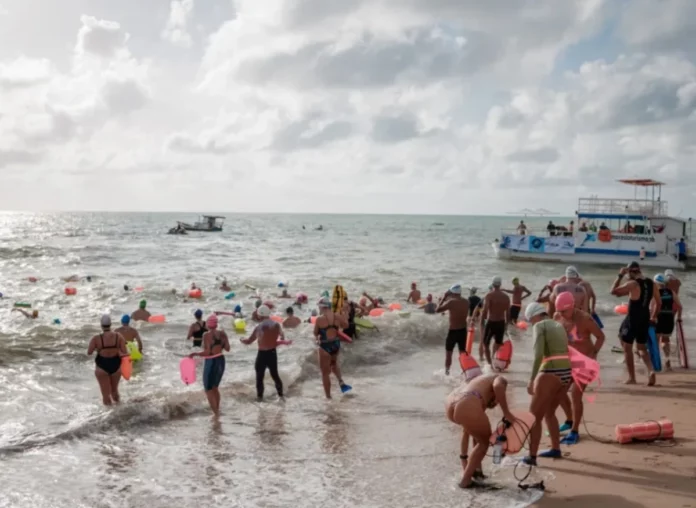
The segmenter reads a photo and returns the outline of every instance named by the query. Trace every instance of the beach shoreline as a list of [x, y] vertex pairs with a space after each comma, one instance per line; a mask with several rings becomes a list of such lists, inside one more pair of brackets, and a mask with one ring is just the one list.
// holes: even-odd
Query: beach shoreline
[[657, 386], [652, 388], [643, 385], [627, 386], [623, 385], [600, 390], [594, 403], [585, 405], [586, 428], [599, 439], [614, 439], [614, 425], [667, 418], [674, 423], [675, 440], [650, 443], [604, 444], [590, 439], [584, 426], [580, 428], [581, 442], [577, 446], [563, 447], [564, 458], [556, 461], [542, 460], [540, 464], [544, 471], [552, 473], [554, 478], [546, 482], [545, 496], [533, 506], [542, 508], [553, 507], [576, 508], [592, 506], [597, 508], [696, 507], [696, 427], [693, 422], [696, 409], [693, 403], [696, 399], [696, 372], [679, 369], [670, 373], [658, 374]]

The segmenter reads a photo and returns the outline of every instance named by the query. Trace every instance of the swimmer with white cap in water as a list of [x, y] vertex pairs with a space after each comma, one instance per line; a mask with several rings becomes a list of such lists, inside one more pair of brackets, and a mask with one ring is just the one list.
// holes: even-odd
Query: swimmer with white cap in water
[[674, 273], [671, 269], [667, 269], [664, 274], [666, 281], [666, 287], [674, 293], [678, 295], [681, 285], [681, 281], [676, 277]]
[[468, 320], [469, 303], [467, 299], [463, 299], [461, 295], [462, 291], [461, 285], [457, 284], [451, 287], [443, 296], [439, 304], [436, 309], [436, 313], [440, 313], [449, 312], [449, 330], [446, 338], [445, 345], [446, 354], [445, 359], [445, 374], [449, 375], [450, 369], [452, 362], [452, 355], [456, 344], [460, 353], [466, 351], [466, 345], [468, 330], [467, 324]]

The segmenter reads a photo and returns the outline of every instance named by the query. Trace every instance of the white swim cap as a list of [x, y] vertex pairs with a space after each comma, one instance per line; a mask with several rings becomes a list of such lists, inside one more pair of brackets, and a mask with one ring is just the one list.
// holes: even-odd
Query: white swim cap
[[112, 325], [110, 316], [108, 314], [104, 314], [101, 318], [101, 327], [104, 328], [108, 328]]
[[491, 284], [495, 289], [495, 287], [499, 287], [502, 285], [502, 281], [501, 277], [497, 276], [493, 277]]
[[451, 287], [450, 286], [449, 292], [453, 294], [460, 295], [461, 295], [462, 291], [461, 285], [457, 284], [456, 284]]
[[565, 272], [565, 276], [568, 278], [580, 278], [580, 275], [576, 267], [572, 266], [568, 266]]
[[261, 305], [257, 310], [257, 314], [261, 317], [265, 318], [270, 317], [271, 313], [270, 309], [269, 307], [265, 305]]
[[671, 269], [667, 269], [666, 271], [665, 269], [665, 277], [668, 279], [673, 279], [674, 277], [674, 273]]
[[547, 313], [547, 309], [544, 305], [537, 302], [532, 302], [526, 307], [525, 314], [526, 319], [529, 321], [533, 318], [542, 314]]

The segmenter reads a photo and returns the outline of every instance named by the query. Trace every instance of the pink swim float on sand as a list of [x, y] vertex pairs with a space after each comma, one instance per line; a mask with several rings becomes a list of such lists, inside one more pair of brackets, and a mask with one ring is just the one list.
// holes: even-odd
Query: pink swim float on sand
[[372, 309], [369, 314], [372, 317], [379, 317], [383, 315], [385, 311], [381, 308], [375, 308], [377, 309]]
[[186, 357], [181, 359], [180, 364], [180, 374], [182, 382], [188, 385], [195, 383], [196, 379], [196, 364], [193, 358]]
[[502, 441], [503, 452], [507, 454], [515, 454], [522, 450], [525, 443], [536, 420], [533, 413], [513, 411], [512, 414], [517, 419], [509, 428], [501, 422], [493, 432], [490, 439], [491, 444], [495, 444], [499, 436], [505, 435], [506, 440]]
[[402, 310], [402, 307], [400, 303], [393, 303], [388, 306], [388, 308], [391, 312], [392, 311]]
[[153, 315], [149, 317], [148, 322], [151, 323], [163, 323], [167, 320], [166, 319], [165, 315]]

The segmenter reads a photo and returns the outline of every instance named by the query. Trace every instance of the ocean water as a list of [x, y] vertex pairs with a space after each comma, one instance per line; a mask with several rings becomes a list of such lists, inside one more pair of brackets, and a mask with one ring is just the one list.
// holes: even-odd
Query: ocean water
[[[389, 315], [375, 320], [380, 331], [365, 332], [359, 340], [343, 349], [341, 360], [345, 380], [355, 388], [350, 394], [324, 400], [309, 324], [288, 333], [295, 345], [279, 349], [280, 371], [289, 396], [284, 404], [275, 399], [273, 384], [267, 376], [267, 403], [255, 402], [253, 363], [257, 349], [239, 344], [230, 318], [221, 320], [233, 343], [222, 385], [222, 417], [212, 420], [200, 383], [186, 388], [179, 379], [178, 360], [190, 351], [184, 338], [194, 310], [230, 310], [239, 302], [250, 312], [254, 302], [245, 284], [257, 287], [265, 299], [276, 299], [278, 281], [289, 281], [291, 293], [305, 291], [313, 301], [340, 282], [353, 297], [364, 291], [389, 301], [405, 301], [411, 281], [417, 281], [423, 291], [439, 296], [453, 283], [484, 288], [496, 274], [508, 281], [515, 275], [536, 294], [547, 280], [562, 274], [563, 266], [497, 261], [490, 245], [503, 228], [514, 227], [519, 219], [504, 217], [229, 215], [223, 234], [165, 235], [175, 221], [194, 218], [175, 214], [57, 214], [2, 213], [0, 223], [0, 369], [0, 507], [182, 507], [197, 503], [245, 507], [315, 506], [348, 507], [525, 507], [540, 496], [540, 492], [519, 490], [511, 467], [485, 468], [502, 490], [475, 494], [459, 490], [459, 430], [444, 418], [444, 397], [459, 384], [459, 375], [445, 376], [443, 365], [447, 318], [423, 315], [413, 308], [410, 318]], [[85, 354], [90, 338], [97, 333], [100, 314], [109, 312], [114, 319], [133, 311], [144, 296], [151, 312], [167, 315], [166, 325], [139, 325], [146, 353], [130, 382], [121, 381], [121, 405], [104, 409], [94, 375], [94, 360]], [[607, 326], [607, 346], [601, 356], [605, 383], [611, 384], [621, 377], [620, 355], [610, 353], [620, 321], [611, 312], [617, 301], [608, 294], [615, 268], [580, 267], [600, 296], [599, 310]], [[512, 331], [516, 354], [510, 370], [512, 406], [526, 408], [531, 344], [530, 332]], [[694, 278], [683, 275], [688, 337], [694, 335], [687, 319], [693, 318]], [[39, 320], [27, 320], [9, 310], [18, 301], [29, 302], [41, 312]], [[63, 277], [92, 275], [92, 282], [76, 282], [77, 296], [65, 297]], [[223, 275], [238, 295], [229, 302], [217, 288]], [[202, 300], [188, 300], [182, 296], [193, 281], [204, 291]], [[549, 480], [553, 473], [541, 467], [532, 476]], [[124, 290], [123, 285], [144, 287], [142, 294]], [[311, 307], [303, 308], [299, 317], [308, 317]], [[326, 231], [313, 231], [321, 223]]]

